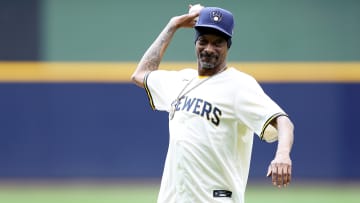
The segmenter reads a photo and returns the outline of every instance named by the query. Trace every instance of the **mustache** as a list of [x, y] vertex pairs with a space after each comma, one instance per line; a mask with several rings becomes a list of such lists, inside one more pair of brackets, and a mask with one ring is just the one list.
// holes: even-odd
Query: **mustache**
[[202, 52], [201, 54], [200, 52], [200, 57], [215, 58], [219, 57], [217, 55], [212, 53]]

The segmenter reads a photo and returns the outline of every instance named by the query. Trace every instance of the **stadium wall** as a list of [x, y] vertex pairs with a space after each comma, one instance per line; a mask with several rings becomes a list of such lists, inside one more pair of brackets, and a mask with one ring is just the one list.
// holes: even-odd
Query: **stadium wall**
[[[0, 177], [7, 178], [15, 177], [72, 178], [153, 178], [160, 177], [167, 148], [168, 138], [167, 113], [151, 111], [145, 92], [122, 78], [129, 78], [136, 63], [113, 64], [51, 63], [0, 63], [1, 80], [0, 87], [0, 133], [1, 137], [0, 148]], [[296, 125], [295, 136], [295, 144], [293, 153], [295, 178], [345, 179], [359, 179], [360, 163], [353, 160], [360, 151], [356, 144], [360, 141], [358, 134], [360, 91], [360, 63], [324, 64], [320, 63], [288, 64], [251, 64], [233, 63], [232, 66], [242, 67], [240, 70], [250, 73], [259, 79], [265, 91], [286, 110]], [[275, 144], [261, 143], [256, 136], [255, 141], [251, 177], [262, 177], [274, 154]], [[171, 69], [192, 65], [185, 63], [166, 63], [160, 68]], [[311, 76], [325, 74], [321, 81], [312, 81]], [[298, 74], [294, 75], [291, 66], [299, 66]], [[311, 72], [301, 72], [314, 66], [319, 67]], [[88, 71], [79, 72], [82, 65], [88, 66]], [[347, 71], [338, 73], [338, 66]], [[277, 68], [283, 70], [278, 74]], [[25, 74], [21, 74], [25, 68]]]

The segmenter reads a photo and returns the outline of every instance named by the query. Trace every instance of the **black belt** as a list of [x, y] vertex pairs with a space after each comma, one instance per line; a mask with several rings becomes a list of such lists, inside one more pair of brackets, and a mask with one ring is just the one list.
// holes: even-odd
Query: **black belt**
[[231, 198], [232, 194], [232, 192], [227, 190], [213, 190], [213, 197], [227, 197]]

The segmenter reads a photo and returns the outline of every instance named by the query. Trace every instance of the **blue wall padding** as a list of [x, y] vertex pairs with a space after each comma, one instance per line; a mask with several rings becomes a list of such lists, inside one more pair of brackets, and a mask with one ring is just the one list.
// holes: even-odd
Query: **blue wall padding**
[[[145, 92], [133, 84], [121, 83], [108, 84], [94, 83], [0, 83], [0, 177], [43, 177], [47, 178], [68, 177], [90, 177], [131, 178], [135, 177], [156, 178], [161, 176], [163, 166], [167, 149], [168, 137], [167, 114], [151, 110]], [[292, 154], [295, 178], [359, 178], [360, 162], [355, 161], [360, 152], [359, 144], [360, 84], [316, 83], [265, 83], [262, 88], [289, 114], [295, 125], [295, 143]], [[250, 177], [264, 177], [269, 163], [274, 156], [276, 144], [261, 143], [257, 137], [255, 140]]]

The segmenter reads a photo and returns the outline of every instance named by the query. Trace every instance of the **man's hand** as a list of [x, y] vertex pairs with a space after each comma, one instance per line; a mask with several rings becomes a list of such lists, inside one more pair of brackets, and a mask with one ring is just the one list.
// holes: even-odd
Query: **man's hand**
[[172, 17], [170, 21], [170, 24], [177, 28], [191, 28], [195, 26], [196, 20], [196, 19], [199, 15], [200, 11], [196, 11], [188, 14], [184, 14], [179, 16]]
[[284, 187], [285, 187], [291, 182], [291, 178], [292, 162], [289, 155], [287, 155], [277, 154], [274, 159], [271, 163], [268, 168], [267, 177], [272, 177], [272, 181], [273, 185], [279, 187], [279, 188]]
[[275, 157], [268, 167], [267, 177], [272, 177], [272, 182], [274, 186], [280, 187], [285, 187], [291, 182], [292, 170], [292, 162], [290, 156], [290, 154], [293, 142], [294, 136], [293, 134], [294, 128], [293, 124], [287, 116], [278, 116], [272, 124], [278, 131], [278, 145]]

